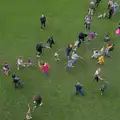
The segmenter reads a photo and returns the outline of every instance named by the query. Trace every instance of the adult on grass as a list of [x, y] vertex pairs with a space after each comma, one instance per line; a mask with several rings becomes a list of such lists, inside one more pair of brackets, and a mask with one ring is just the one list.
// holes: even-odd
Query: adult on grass
[[42, 97], [40, 95], [36, 95], [34, 96], [33, 97], [33, 103], [35, 104], [33, 108], [33, 112], [34, 112], [36, 108], [42, 106], [43, 102], [42, 104]]
[[41, 27], [42, 29], [46, 27], [46, 19], [45, 15], [42, 14], [41, 18], [40, 16]]
[[95, 72], [94, 76], [94, 80], [96, 80], [96, 82], [99, 82], [99, 80], [105, 80], [100, 76], [101, 70], [99, 67]]

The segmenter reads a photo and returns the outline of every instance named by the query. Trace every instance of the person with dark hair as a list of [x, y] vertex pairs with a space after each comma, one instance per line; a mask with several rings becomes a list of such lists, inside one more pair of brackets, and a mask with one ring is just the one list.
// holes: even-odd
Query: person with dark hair
[[49, 37], [47, 41], [47, 43], [52, 50], [52, 45], [56, 43], [55, 42], [53, 38], [54, 37]]
[[43, 30], [43, 27], [46, 27], [46, 17], [42, 14], [41, 18], [40, 16], [41, 27]]
[[13, 73], [12, 77], [15, 89], [16, 87], [17, 89], [18, 84], [20, 87], [21, 88], [23, 88], [23, 86], [20, 81], [20, 78], [14, 74]]
[[108, 19], [112, 19], [110, 18], [112, 17], [114, 12], [114, 8], [112, 7], [110, 8], [109, 9], [109, 14]]
[[76, 90], [75, 94], [76, 93], [77, 96], [80, 91], [80, 94], [84, 96], [84, 93], [82, 89], [83, 86], [79, 83], [78, 82], [75, 86]]
[[36, 55], [37, 57], [41, 57], [40, 56], [42, 53], [42, 49], [45, 48], [42, 43], [40, 43], [36, 45], [36, 53], [37, 51]]
[[42, 106], [43, 102], [42, 104], [42, 97], [40, 95], [36, 95], [34, 96], [33, 97], [33, 101], [35, 105], [33, 108], [33, 113], [35, 109], [36, 108], [40, 106]]
[[104, 41], [106, 42], [110, 41], [110, 37], [108, 33], [106, 33], [104, 37]]
[[97, 8], [102, 0], [96, 0], [95, 5]]
[[106, 84], [102, 84], [104, 85], [101, 85], [100, 90], [102, 96], [106, 88]]
[[68, 59], [69, 61], [70, 59], [70, 55], [72, 51], [72, 44], [69, 44], [66, 49], [66, 55]]
[[79, 41], [78, 48], [82, 41], [83, 43], [85, 41], [85, 37], [89, 36], [88, 35], [82, 32], [80, 32], [78, 37], [79, 39]]

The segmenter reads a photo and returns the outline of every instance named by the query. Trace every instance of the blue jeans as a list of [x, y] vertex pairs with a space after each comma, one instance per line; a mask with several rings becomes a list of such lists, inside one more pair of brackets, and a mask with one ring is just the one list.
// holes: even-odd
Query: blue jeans
[[80, 91], [80, 94], [84, 96], [84, 92], [81, 90], [77, 90], [76, 88], [76, 96]]
[[19, 84], [20, 88], [23, 88], [23, 84], [22, 86], [21, 82], [17, 82], [19, 83], [14, 83], [14, 86], [16, 89]]
[[49, 76], [49, 73], [48, 72], [44, 72], [46, 76]]

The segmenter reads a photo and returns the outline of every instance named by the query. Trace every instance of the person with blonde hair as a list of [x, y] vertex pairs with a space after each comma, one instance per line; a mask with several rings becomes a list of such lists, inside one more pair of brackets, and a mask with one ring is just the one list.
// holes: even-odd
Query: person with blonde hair
[[104, 56], [100, 56], [98, 59], [98, 64], [103, 64], [104, 62]]
[[28, 106], [28, 110], [26, 114], [26, 120], [31, 120], [32, 119], [31, 114], [31, 109], [29, 103]]
[[95, 71], [94, 78], [97, 82], [100, 80], [104, 80], [100, 75], [101, 72], [101, 68], [99, 68]]

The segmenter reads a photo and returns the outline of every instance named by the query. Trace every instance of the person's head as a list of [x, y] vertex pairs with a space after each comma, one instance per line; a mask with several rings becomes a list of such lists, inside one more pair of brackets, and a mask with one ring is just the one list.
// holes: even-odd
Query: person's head
[[72, 44], [69, 44], [69, 48], [72, 48]]
[[101, 72], [101, 68], [96, 69], [99, 71], [97, 72]]
[[96, 50], [95, 52], [98, 53], [100, 51]]
[[6, 62], [5, 60], [4, 64], [8, 64], [7, 60]]
[[40, 62], [40, 65], [44, 65], [45, 63], [42, 59]]
[[22, 59], [22, 56], [20, 56], [17, 58]]
[[13, 73], [12, 78], [15, 78], [17, 76], [14, 74]]
[[44, 14], [42, 14], [42, 17], [44, 17]]

